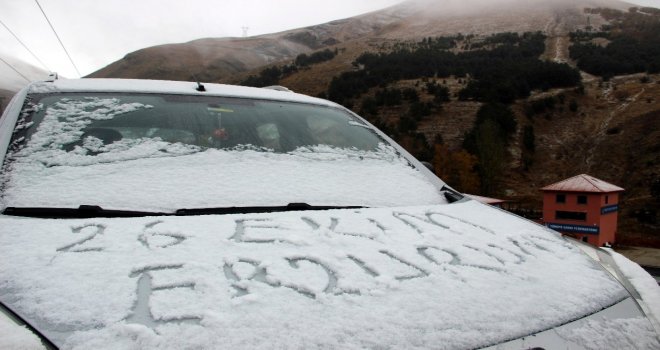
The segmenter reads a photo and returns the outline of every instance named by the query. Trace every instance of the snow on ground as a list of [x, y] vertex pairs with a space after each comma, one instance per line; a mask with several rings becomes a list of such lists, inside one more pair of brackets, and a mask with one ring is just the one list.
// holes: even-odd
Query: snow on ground
[[498, 343], [565, 323], [617, 303], [628, 295], [619, 283], [579, 250], [552, 231], [473, 201], [448, 205], [197, 217], [155, 217], [122, 219], [54, 220], [0, 217], [0, 298], [32, 320], [67, 349], [111, 348], [115, 349], [208, 348], [246, 349], [391, 348], [423, 349], [434, 348], [473, 348]]

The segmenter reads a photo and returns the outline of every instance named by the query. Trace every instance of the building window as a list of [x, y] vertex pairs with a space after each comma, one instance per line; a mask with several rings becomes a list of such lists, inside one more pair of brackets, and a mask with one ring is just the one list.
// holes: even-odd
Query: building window
[[556, 203], [564, 203], [566, 202], [566, 198], [565, 194], [557, 194], [556, 197]]
[[608, 204], [609, 200], [609, 196], [607, 194], [605, 197], [605, 204]]
[[560, 211], [556, 211], [555, 219], [564, 220], [586, 221], [586, 213], [584, 212], [580, 212]]
[[577, 204], [587, 204], [587, 196], [585, 195], [578, 195], [577, 198]]

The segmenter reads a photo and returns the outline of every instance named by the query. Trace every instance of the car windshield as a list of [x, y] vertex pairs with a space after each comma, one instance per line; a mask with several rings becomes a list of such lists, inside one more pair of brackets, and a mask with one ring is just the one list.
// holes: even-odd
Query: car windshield
[[440, 203], [444, 201], [433, 184], [365, 123], [342, 109], [311, 104], [226, 97], [150, 94], [59, 93], [30, 95], [17, 124], [1, 178], [3, 205], [15, 207], [77, 207], [81, 205], [96, 205], [116, 209], [172, 211], [181, 208], [285, 205], [289, 203], [308, 203], [314, 205], [381, 206]]

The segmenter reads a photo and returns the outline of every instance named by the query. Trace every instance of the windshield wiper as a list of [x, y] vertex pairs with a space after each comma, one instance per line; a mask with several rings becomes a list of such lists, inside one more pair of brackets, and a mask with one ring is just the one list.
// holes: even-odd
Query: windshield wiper
[[456, 202], [457, 202], [465, 198], [466, 197], [462, 194], [446, 186], [441, 187], [441, 191], [445, 197], [449, 204]]
[[348, 209], [360, 209], [366, 207], [360, 206], [315, 206], [304, 203], [290, 203], [285, 206], [255, 206], [233, 207], [204, 208], [178, 209], [174, 215], [185, 216], [223, 214], [237, 214], [262, 213], [296, 211], [317, 210]]
[[174, 213], [126, 210], [115, 210], [105, 209], [96, 205], [81, 205], [77, 208], [24, 207], [8, 207], [1, 213], [6, 215], [41, 218], [94, 218], [98, 217], [105, 218], [139, 217], [152, 216], [184, 216], [207, 215], [237, 214], [260, 213], [313, 210], [350, 209], [359, 209], [365, 207], [359, 206], [313, 206], [306, 203], [290, 203], [285, 206], [255, 206], [233, 207], [201, 208], [185, 208], [176, 210]]
[[40, 218], [87, 218], [104, 217], [108, 218], [123, 217], [135, 217], [154, 216], [173, 215], [167, 213], [142, 211], [124, 210], [110, 210], [94, 205], [81, 205], [77, 208], [61, 208], [39, 207], [7, 207], [3, 212], [4, 215], [31, 217]]

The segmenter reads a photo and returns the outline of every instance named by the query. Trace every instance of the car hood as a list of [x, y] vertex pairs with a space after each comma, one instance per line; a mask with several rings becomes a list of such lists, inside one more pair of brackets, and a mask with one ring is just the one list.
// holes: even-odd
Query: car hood
[[623, 287], [598, 264], [553, 231], [475, 201], [465, 201], [449, 205], [192, 217], [159, 217], [69, 220], [35, 219], [0, 216], [0, 299], [60, 346], [68, 348], [421, 348], [473, 348], [491, 345], [546, 330], [584, 317], [621, 302], [629, 296]]

